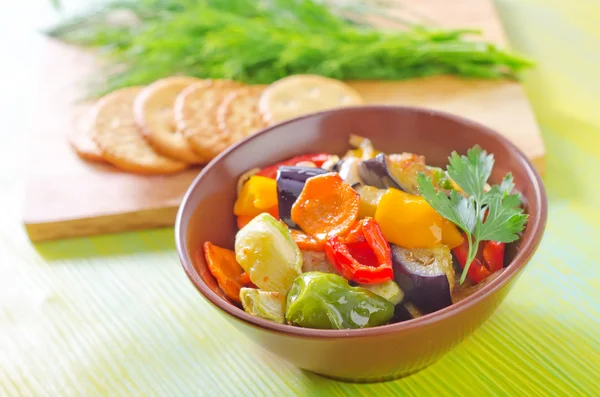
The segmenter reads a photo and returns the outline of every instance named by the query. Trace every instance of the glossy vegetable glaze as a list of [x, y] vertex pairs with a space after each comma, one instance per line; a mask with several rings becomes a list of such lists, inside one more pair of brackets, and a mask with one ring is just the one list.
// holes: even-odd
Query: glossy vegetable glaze
[[[303, 368], [331, 376], [364, 381], [399, 376], [415, 371], [433, 362], [485, 320], [507, 293], [507, 288], [534, 251], [541, 237], [546, 216], [545, 199], [539, 178], [524, 156], [501, 137], [482, 127], [451, 116], [412, 109], [380, 107], [364, 107], [359, 109], [327, 112], [281, 124], [255, 136], [224, 154], [204, 170], [188, 194], [178, 218], [177, 237], [184, 267], [192, 281], [211, 302], [238, 320], [232, 323], [264, 347]], [[525, 196], [527, 212], [532, 215], [517, 247], [507, 250], [506, 268], [497, 278], [470, 296], [438, 312], [400, 323], [366, 329], [337, 331], [312, 329], [279, 324], [252, 316], [224, 300], [202, 257], [193, 246], [199, 241], [211, 240], [216, 244], [228, 247], [237, 227], [223, 222], [235, 199], [235, 178], [251, 167], [262, 167], [303, 152], [327, 151], [331, 153], [344, 153], [347, 149], [350, 130], [370, 138], [376, 147], [385, 147], [391, 150], [406, 150], [427, 155], [429, 165], [442, 166], [450, 151], [463, 152], [477, 142], [496, 155], [497, 161], [492, 174], [492, 181], [497, 181], [508, 171], [514, 172], [516, 188]], [[350, 361], [336, 359], [351, 349], [357, 360]], [[267, 150], [276, 140], [279, 149], [276, 155]], [[391, 140], [389, 131], [403, 131]], [[229, 175], [230, 184], [223, 182], [223, 175]], [[249, 153], [262, 152], [250, 160]], [[404, 307], [415, 318], [414, 311]], [[326, 345], [327, 354], [321, 354]], [[454, 136], [450, 143], [448, 134]]]
[[[246, 217], [244, 222], [238, 222], [234, 254], [222, 248], [207, 249], [212, 243], [205, 242], [205, 258], [219, 286], [232, 302], [240, 304], [247, 313], [279, 323], [319, 329], [348, 329], [381, 326], [391, 321], [393, 309], [383, 317], [366, 296], [374, 294], [395, 306], [414, 307], [421, 313], [432, 313], [454, 304], [455, 280], [459, 279], [461, 287], [468, 275], [471, 284], [476, 284], [503, 269], [505, 243], [517, 240], [527, 218], [518, 207], [522, 202], [514, 190], [512, 174], [507, 173], [500, 185], [486, 185], [494, 163], [493, 156], [476, 145], [461, 156], [453, 151], [447, 170], [427, 165], [425, 156], [412, 153], [387, 153], [377, 150], [368, 138], [352, 135], [349, 140], [350, 149], [341, 158], [336, 154], [301, 155], [263, 168], [254, 168], [240, 175], [237, 186], [238, 194], [233, 210], [234, 215]], [[243, 272], [258, 289], [243, 288], [240, 280]], [[396, 315], [394, 321], [408, 321], [415, 316]], [[475, 288], [459, 288], [463, 298]], [[277, 207], [280, 223], [271, 215]], [[287, 295], [291, 284], [295, 293]], [[289, 311], [292, 301], [297, 310]], [[482, 216], [486, 218], [477, 224], [476, 219]], [[316, 156], [325, 160], [316, 163]]]
[[394, 305], [386, 299], [362, 287], [351, 287], [346, 279], [338, 275], [320, 272], [307, 272], [296, 278], [288, 295], [287, 301], [286, 318], [291, 324], [310, 328], [329, 329], [352, 329], [363, 328], [386, 324], [394, 314]]

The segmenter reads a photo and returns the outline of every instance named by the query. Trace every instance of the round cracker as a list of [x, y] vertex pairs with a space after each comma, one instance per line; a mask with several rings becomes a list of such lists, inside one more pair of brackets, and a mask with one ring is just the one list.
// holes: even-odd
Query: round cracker
[[264, 128], [267, 124], [258, 111], [258, 104], [260, 97], [266, 86], [261, 86], [257, 85], [240, 88], [227, 96], [223, 101], [219, 107], [217, 116], [220, 134], [214, 137], [219, 139], [212, 148], [219, 151], [224, 150], [231, 145], [240, 141]]
[[175, 116], [178, 128], [187, 139], [193, 150], [201, 155], [211, 159], [215, 157], [220, 151], [215, 147], [220, 147], [218, 134], [219, 130], [217, 116], [218, 107], [226, 96], [244, 85], [236, 81], [215, 79], [193, 84], [182, 91], [175, 102]]
[[181, 132], [176, 128], [173, 108], [177, 96], [187, 87], [202, 80], [193, 77], [175, 76], [158, 80], [143, 89], [136, 98], [134, 104], [134, 115], [140, 131], [144, 137], [157, 152], [163, 155], [186, 163], [199, 164], [207, 163], [208, 159], [194, 152]]
[[365, 102], [357, 91], [340, 81], [334, 79], [313, 75], [294, 75], [279, 80], [270, 85], [264, 92], [259, 103], [260, 111], [267, 122], [274, 123], [311, 113], [341, 107], [359, 105]]
[[150, 145], [141, 135], [138, 131], [134, 116], [133, 106], [135, 98], [141, 91], [143, 87], [130, 87], [114, 91], [100, 99], [95, 106], [94, 115], [94, 127], [95, 131], [93, 138], [102, 152], [103, 157], [108, 161], [123, 170], [143, 174], [167, 174], [177, 172], [186, 168], [187, 164], [163, 156], [155, 152]]
[[93, 132], [93, 115], [91, 109], [87, 108], [83, 109], [75, 109], [73, 114], [74, 114], [71, 131], [68, 135], [68, 142], [77, 155], [84, 160], [95, 162], [106, 162], [99, 147], [92, 138]]

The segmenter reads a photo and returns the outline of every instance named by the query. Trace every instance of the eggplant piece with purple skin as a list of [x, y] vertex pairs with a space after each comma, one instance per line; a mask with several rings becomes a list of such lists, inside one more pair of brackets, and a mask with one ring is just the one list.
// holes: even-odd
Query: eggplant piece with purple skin
[[400, 185], [395, 179], [390, 172], [385, 154], [381, 153], [371, 159], [362, 161], [358, 167], [358, 174], [361, 180], [367, 185], [382, 189], [393, 188], [403, 190]]
[[281, 166], [278, 170], [276, 178], [276, 182], [278, 198], [278, 205], [279, 217], [289, 226], [297, 229], [297, 225], [291, 219], [291, 208], [301, 193], [307, 180], [311, 177], [323, 174], [330, 172], [320, 168], [293, 166]]
[[441, 246], [429, 249], [407, 249], [391, 244], [392, 257], [395, 281], [405, 293], [406, 299], [410, 301], [423, 313], [430, 313], [444, 308], [452, 304], [451, 292], [454, 285], [454, 272], [451, 252], [447, 246]]
[[361, 162], [358, 168], [358, 173], [363, 182], [368, 185], [382, 189], [387, 188], [394, 188], [399, 189], [411, 194], [417, 195], [421, 194], [418, 188], [417, 176], [422, 173], [428, 176], [432, 176], [434, 172], [425, 165], [425, 157], [410, 153], [393, 154], [387, 155], [380, 153], [375, 158], [367, 160]]

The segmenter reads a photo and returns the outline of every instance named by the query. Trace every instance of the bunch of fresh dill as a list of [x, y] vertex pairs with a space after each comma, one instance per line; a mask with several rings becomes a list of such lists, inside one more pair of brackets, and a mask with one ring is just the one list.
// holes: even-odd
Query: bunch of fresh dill
[[517, 78], [519, 72], [532, 65], [528, 60], [505, 51], [492, 44], [468, 39], [476, 31], [435, 29], [413, 24], [405, 25], [403, 30], [384, 31], [374, 28], [360, 19], [349, 17], [353, 11], [314, 0], [122, 0], [113, 2], [101, 9], [68, 20], [48, 31], [50, 36], [78, 45], [100, 49], [118, 68], [107, 71], [100, 89], [96, 88], [95, 94], [101, 94], [121, 87], [146, 84], [159, 78], [179, 74], [208, 78], [230, 78], [249, 83], [269, 83], [291, 74], [316, 74], [344, 80], [396, 80], [443, 74], [486, 79]]

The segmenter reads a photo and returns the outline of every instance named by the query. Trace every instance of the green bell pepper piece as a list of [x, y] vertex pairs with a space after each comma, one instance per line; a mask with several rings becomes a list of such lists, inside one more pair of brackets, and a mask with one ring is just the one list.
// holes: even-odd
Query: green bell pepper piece
[[252, 288], [240, 288], [240, 300], [245, 311], [250, 314], [259, 317], [281, 324], [285, 323], [284, 316], [285, 296], [284, 296], [277, 292], [272, 292], [264, 291]]
[[262, 290], [278, 292], [285, 296], [294, 280], [301, 272], [303, 262], [302, 255], [288, 228], [277, 221], [274, 217], [267, 213], [262, 213], [254, 218], [236, 234], [235, 243], [236, 260], [249, 276], [251, 281]]
[[394, 314], [394, 304], [364, 288], [350, 286], [346, 279], [338, 275], [320, 272], [307, 272], [296, 278], [288, 294], [287, 300], [286, 319], [288, 323], [308, 328], [329, 329], [352, 329], [372, 327], [386, 324]]

